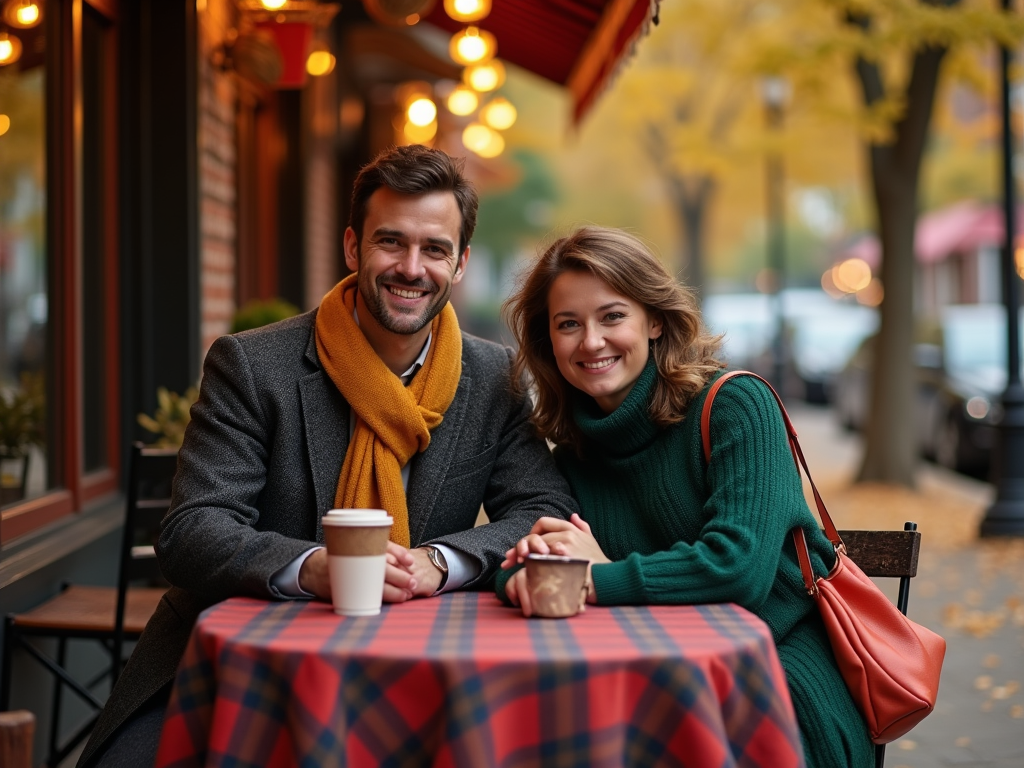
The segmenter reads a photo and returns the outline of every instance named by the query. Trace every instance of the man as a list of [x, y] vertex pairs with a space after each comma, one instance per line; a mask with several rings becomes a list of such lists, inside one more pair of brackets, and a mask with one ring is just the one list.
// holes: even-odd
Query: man
[[[219, 339], [207, 354], [201, 391], [179, 457], [171, 508], [163, 523], [158, 549], [161, 567], [172, 586], [151, 620], [105, 708], [78, 765], [137, 766], [152, 764], [172, 680], [199, 610], [236, 594], [275, 599], [306, 597], [330, 598], [326, 552], [314, 543], [322, 541], [321, 516], [333, 507], [383, 507], [394, 517], [383, 598], [394, 603], [488, 583], [509, 548], [542, 516], [568, 517], [577, 509], [545, 446], [528, 424], [528, 404], [512, 393], [508, 349], [462, 334], [447, 299], [466, 271], [478, 200], [457, 162], [441, 151], [414, 146], [386, 151], [360, 172], [354, 186], [351, 220], [343, 238], [346, 263], [355, 273], [338, 284], [315, 311], [265, 328]], [[474, 529], [481, 503], [492, 522]]]

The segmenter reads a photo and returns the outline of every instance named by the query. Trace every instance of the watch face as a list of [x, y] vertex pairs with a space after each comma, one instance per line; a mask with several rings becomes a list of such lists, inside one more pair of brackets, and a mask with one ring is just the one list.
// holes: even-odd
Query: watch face
[[440, 570], [445, 573], [448, 571], [446, 563], [440, 551], [436, 547], [432, 546], [428, 550], [428, 555], [431, 562]]

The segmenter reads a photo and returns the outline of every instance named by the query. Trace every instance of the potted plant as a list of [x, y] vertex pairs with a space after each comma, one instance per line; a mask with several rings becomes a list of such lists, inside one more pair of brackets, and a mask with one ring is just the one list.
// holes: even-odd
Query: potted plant
[[148, 431], [155, 434], [158, 438], [150, 445], [163, 448], [180, 448], [182, 443], [185, 430], [190, 420], [190, 408], [198, 398], [198, 386], [188, 387], [184, 394], [173, 392], [164, 387], [159, 387], [157, 391], [158, 407], [152, 416], [145, 414], [138, 414], [137, 419], [139, 424]]
[[43, 446], [45, 442], [45, 385], [41, 372], [22, 373], [19, 387], [0, 387], [0, 505], [5, 505], [24, 499], [32, 446]]

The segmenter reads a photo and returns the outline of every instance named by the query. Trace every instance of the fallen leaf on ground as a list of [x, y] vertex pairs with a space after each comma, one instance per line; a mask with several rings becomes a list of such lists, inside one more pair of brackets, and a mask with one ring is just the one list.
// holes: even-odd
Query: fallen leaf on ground
[[965, 748], [970, 746], [971, 742], [971, 737], [967, 736], [963, 736], [956, 739], [954, 743], [956, 747], [961, 747]]
[[999, 654], [989, 653], [983, 660], [982, 665], [986, 668], [993, 669], [999, 666], [1001, 660]]
[[1011, 717], [1018, 719], [1024, 718], [1024, 705], [1018, 705], [1013, 705], [1010, 709], [1010, 713]]
[[992, 687], [992, 677], [988, 675], [982, 675], [975, 678], [974, 684], [975, 690], [987, 690]]
[[917, 745], [916, 741], [909, 739], [901, 739], [897, 744], [898, 748], [902, 750], [909, 751], [916, 749]]

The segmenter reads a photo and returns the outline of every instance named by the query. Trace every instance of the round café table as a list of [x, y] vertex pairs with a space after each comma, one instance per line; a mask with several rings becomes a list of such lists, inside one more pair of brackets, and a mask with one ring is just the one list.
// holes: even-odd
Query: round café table
[[780, 768], [804, 766], [799, 734], [780, 661], [766, 625], [744, 609], [731, 605], [590, 608], [570, 620], [526, 619], [488, 593], [457, 593], [385, 607], [379, 617], [339, 618], [326, 603], [232, 599], [206, 610], [197, 622], [177, 675], [156, 761], [160, 768], [195, 766], [269, 767], [457, 766], [466, 768], [666, 766]]

